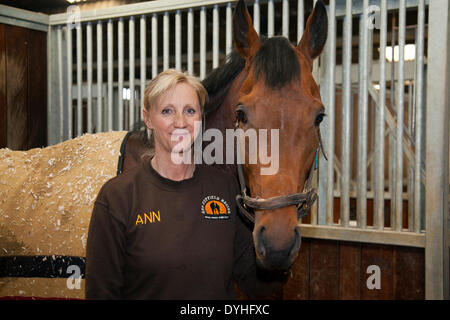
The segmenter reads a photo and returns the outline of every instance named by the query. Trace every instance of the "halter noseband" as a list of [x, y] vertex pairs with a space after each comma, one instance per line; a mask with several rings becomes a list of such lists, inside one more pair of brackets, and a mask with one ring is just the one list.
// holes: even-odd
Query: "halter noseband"
[[[266, 199], [258, 197], [254, 198], [247, 195], [247, 190], [243, 170], [240, 159], [240, 149], [239, 140], [238, 138], [237, 153], [238, 158], [237, 165], [238, 176], [241, 192], [241, 194], [236, 195], [237, 204], [241, 213], [250, 221], [254, 223], [255, 218], [253, 212], [248, 211], [248, 208], [259, 210], [271, 210], [289, 206], [296, 205], [297, 209], [297, 219], [299, 220], [308, 214], [317, 197], [316, 189], [311, 188], [311, 184], [313, 172], [317, 170], [319, 151], [320, 148], [326, 160], [327, 158], [322, 145], [322, 141], [320, 133], [320, 129], [318, 129], [319, 146], [316, 150], [314, 162], [308, 174], [308, 177], [304, 188], [305, 192], [301, 193], [296, 193], [283, 196], [272, 197]], [[236, 130], [239, 125], [239, 121], [236, 121], [235, 128]]]

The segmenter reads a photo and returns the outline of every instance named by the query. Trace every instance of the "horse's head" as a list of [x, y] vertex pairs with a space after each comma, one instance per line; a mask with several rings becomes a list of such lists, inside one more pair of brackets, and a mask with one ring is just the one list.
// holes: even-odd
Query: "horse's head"
[[[319, 125], [325, 113], [318, 87], [312, 75], [313, 60], [319, 56], [325, 44], [327, 35], [327, 14], [325, 6], [319, 0], [308, 19], [302, 39], [297, 46], [292, 45], [285, 37], [274, 37], [261, 41], [253, 26], [244, 1], [240, 0], [237, 5], [234, 16], [234, 35], [236, 50], [245, 60], [245, 71], [246, 77], [240, 89], [238, 100], [234, 108], [239, 125], [244, 131], [248, 129], [267, 129], [268, 143], [268, 156], [277, 150], [271, 150], [271, 129], [278, 129], [279, 137], [278, 151], [279, 155], [278, 173], [262, 176], [260, 168], [265, 167], [258, 158], [257, 164], [249, 164], [248, 153], [243, 166], [246, 183], [250, 190], [250, 196], [256, 199], [266, 199], [294, 194], [302, 192], [309, 173], [314, 161], [319, 142]], [[297, 256], [301, 240], [297, 217], [297, 207], [293, 204], [274, 209], [262, 210], [255, 209], [255, 222], [253, 234], [257, 259], [260, 265], [267, 269], [276, 269], [285, 270], [289, 268]]]

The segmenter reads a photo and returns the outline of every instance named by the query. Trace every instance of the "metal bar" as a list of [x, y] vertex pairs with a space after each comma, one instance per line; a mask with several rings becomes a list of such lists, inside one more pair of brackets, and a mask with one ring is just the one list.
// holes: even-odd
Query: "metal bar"
[[[147, 1], [142, 3], [138, 3], [122, 5], [107, 8], [82, 11], [79, 18], [80, 22], [104, 20], [130, 16], [136, 16], [144, 14], [148, 14], [164, 12], [166, 11], [171, 12], [178, 10], [186, 10], [190, 8], [198, 8], [203, 6], [208, 7], [215, 5], [222, 5], [231, 2], [235, 3], [237, 0], [166, 0], [162, 1]], [[48, 23], [51, 25], [58, 25], [65, 24], [71, 16], [67, 13], [61, 13], [48, 16]], [[394, 0], [388, 0], [388, 10], [398, 9], [398, 1]], [[356, 1], [354, 7], [354, 14], [361, 14], [362, 12], [361, 1]], [[345, 15], [345, 10], [338, 5], [336, 12], [336, 17], [340, 17]], [[407, 7], [417, 7], [418, 0], [407, 0]], [[46, 21], [46, 16], [45, 14], [42, 21]], [[430, 0], [426, 0], [427, 5]]]
[[64, 119], [63, 117], [64, 113], [63, 111], [64, 101], [63, 96], [64, 98], [63, 87], [64, 89], [63, 82], [63, 60], [62, 37], [62, 27], [60, 26], [56, 28], [57, 35], [58, 63], [58, 79], [59, 107], [60, 109], [58, 113], [59, 115], [59, 131], [58, 142], [62, 142], [64, 137], [64, 122], [63, 124]]
[[156, 77], [158, 73], [158, 26], [157, 15], [155, 12], [152, 16], [152, 78]]
[[142, 15], [141, 17], [140, 24], [140, 106], [138, 116], [139, 114], [138, 119], [140, 119], [141, 110], [144, 106], [145, 93], [146, 81], [146, 58], [147, 60], [146, 51], [146, 16]]
[[[363, 229], [366, 228], [367, 198], [367, 140], [368, 110], [368, 39], [367, 14], [362, 14], [360, 17], [360, 49], [359, 53], [360, 69], [359, 101], [358, 104], [358, 146], [357, 151], [358, 155], [357, 180], [357, 190], [358, 194], [357, 203], [357, 214], [358, 226]], [[364, 9], [363, 12], [367, 12], [368, 8], [368, 0], [364, 0], [363, 5]]]
[[414, 193], [414, 231], [419, 233], [422, 227], [421, 218], [422, 211], [423, 185], [421, 182], [421, 174], [423, 149], [422, 145], [423, 137], [422, 133], [423, 121], [424, 100], [423, 95], [424, 89], [424, 57], [425, 9], [424, 0], [419, 0], [418, 15], [417, 39], [416, 48], [417, 52], [416, 59], [416, 70], [417, 70], [415, 86], [416, 107], [415, 118], [415, 154]]
[[397, 93], [397, 116], [396, 139], [396, 166], [395, 187], [396, 191], [395, 202], [395, 216], [396, 214], [395, 227], [398, 232], [402, 229], [402, 224], [403, 212], [402, 208], [403, 204], [402, 194], [403, 186], [403, 135], [404, 113], [404, 56], [406, 15], [405, 0], [400, 0], [399, 5], [399, 63], [398, 61], [399, 70], [397, 86], [398, 86]]
[[[392, 128], [388, 131], [390, 132], [389, 139], [389, 160], [388, 164], [389, 168], [389, 191], [391, 195], [390, 206], [390, 227], [394, 227], [395, 223], [395, 191], [396, 193], [395, 186], [396, 165], [395, 161], [396, 157], [395, 141], [394, 136], [395, 132]], [[391, 77], [390, 86], [390, 104], [393, 111], [395, 108], [395, 94], [396, 90], [395, 85], [396, 81], [395, 72], [395, 68], [396, 66], [394, 56], [394, 51], [396, 40], [396, 29], [397, 19], [395, 14], [392, 14], [391, 25], [391, 38], [392, 58], [390, 64]]]
[[260, 9], [259, 0], [255, 0], [254, 2], [253, 9], [253, 26], [258, 35], [260, 34]]
[[103, 97], [102, 89], [103, 81], [103, 33], [102, 22], [98, 20], [97, 27], [97, 111], [96, 128], [96, 132], [103, 132], [103, 107], [102, 103]]
[[269, 0], [268, 3], [268, 20], [267, 24], [268, 26], [268, 30], [267, 34], [269, 38], [274, 36], [274, 2], [273, 0]]
[[[106, 8], [81, 11], [79, 19], [80, 22], [84, 22], [92, 20], [96, 21], [108, 19], [123, 18], [131, 16], [138, 16], [144, 14], [149, 14], [167, 12], [173, 12], [177, 10], [187, 10], [190, 8], [196, 9], [202, 7], [208, 8], [217, 5], [222, 5], [231, 2], [237, 2], [237, 0], [165, 0], [163, 1], [147, 1], [140, 3], [129, 4], [110, 7]], [[50, 25], [58, 25], [66, 23], [70, 17], [70, 14], [64, 13], [56, 14], [49, 16], [49, 21]]]
[[[414, 227], [414, 217], [413, 213], [414, 203], [413, 197], [414, 191], [414, 167], [410, 165], [412, 164], [408, 159], [406, 168], [407, 174], [407, 189], [408, 201], [407, 206], [408, 204], [408, 231], [412, 231]], [[413, 120], [412, 116], [413, 112], [412, 113], [413, 95], [413, 88], [412, 81], [409, 81], [408, 86], [408, 129], [411, 133]]]
[[81, 25], [76, 28], [76, 37], [77, 71], [77, 136], [82, 136], [82, 83], [83, 85], [82, 76], [82, 29]]
[[289, 39], [289, 0], [283, 0], [282, 11], [282, 35], [287, 38]]
[[205, 78], [206, 74], [206, 8], [202, 7], [200, 11], [200, 79], [202, 80]]
[[448, 223], [449, 205], [449, 145], [450, 97], [449, 93], [450, 81], [449, 73], [450, 63], [450, 1], [430, 1], [428, 23], [428, 40], [426, 106], [426, 171], [425, 196], [426, 227], [425, 264], [425, 299], [449, 299], [449, 227]]
[[[399, 8], [399, 1], [397, 0], [387, 0], [387, 10], [388, 12]], [[362, 1], [358, 1], [354, 0], [353, 11], [354, 14], [359, 14], [363, 13], [363, 10]], [[406, 0], [406, 8], [412, 8], [417, 7], [418, 3], [418, 0]], [[345, 10], [340, 6], [338, 6], [336, 12], [336, 17], [340, 17], [344, 15], [345, 15]], [[370, 0], [371, 4], [378, 5], [380, 2], [380, 0], [373, 0], [375, 1], [371, 1]], [[430, 0], [425, 0], [428, 5], [429, 1]]]
[[[327, 199], [328, 179], [328, 166], [323, 155], [319, 156], [318, 173], [318, 194], [317, 217], [317, 224], [324, 225], [327, 223], [327, 211], [328, 203]], [[320, 85], [320, 94], [322, 98], [322, 102], [328, 113], [328, 107], [330, 103], [329, 98], [329, 90], [328, 88], [331, 84], [329, 80], [330, 78], [330, 69], [329, 67], [330, 61], [329, 57], [331, 53], [330, 43], [328, 41], [321, 56], [321, 69], [316, 69], [320, 74], [319, 76], [325, 81], [318, 82]], [[330, 122], [327, 116], [321, 124], [321, 130], [327, 134], [322, 136], [324, 146], [328, 151], [328, 143], [330, 128]]]
[[133, 15], [129, 20], [129, 88], [130, 92], [129, 109], [129, 113], [128, 118], [129, 122], [128, 126], [128, 130], [132, 130], [133, 126], [135, 122], [135, 116], [134, 118], [135, 112], [135, 23]]
[[346, 14], [344, 22], [344, 30], [343, 35], [344, 39], [343, 50], [343, 57], [342, 100], [342, 125], [341, 148], [341, 185], [340, 212], [341, 224], [344, 228], [349, 226], [350, 212], [350, 193], [351, 159], [350, 149], [351, 147], [351, 125], [352, 103], [351, 80], [352, 39], [352, 0], [346, 0]]
[[181, 63], [181, 48], [182, 44], [181, 37], [181, 11], [177, 9], [175, 16], [175, 67], [178, 71], [182, 69]]
[[187, 33], [187, 69], [189, 74], [192, 75], [194, 74], [194, 62], [193, 64], [194, 58], [194, 23], [193, 10], [194, 9], [190, 8], [187, 14], [188, 25], [187, 28], [188, 28]]
[[335, 144], [334, 138], [335, 134], [335, 76], [336, 54], [336, 36], [335, 1], [330, 1], [329, 9], [328, 30], [328, 41], [329, 51], [327, 67], [328, 82], [327, 89], [328, 98], [327, 115], [328, 128], [327, 151], [328, 158], [327, 165], [327, 181], [326, 200], [327, 204], [326, 209], [326, 224], [330, 226], [333, 222], [333, 209], [334, 197], [333, 193], [334, 189], [334, 166]]
[[[9, 6], [0, 4], [0, 20], [6, 19], [4, 20], [10, 19], [9, 22], [1, 22], [19, 26], [23, 26], [29, 28], [46, 32], [48, 31], [49, 21], [50, 16], [42, 13], [38, 13]], [[66, 21], [61, 24], [66, 24], [67, 20]]]
[[92, 45], [93, 47], [92, 40], [92, 23], [88, 22], [86, 27], [86, 31], [87, 59], [87, 133], [93, 133], [92, 127], [93, 121], [92, 112], [93, 114], [92, 107], [92, 87], [93, 79], [92, 81], [93, 67], [93, 50]]
[[[385, 108], [384, 113], [385, 111], [385, 120], [388, 125], [389, 128], [388, 133], [395, 131], [396, 125], [396, 120], [394, 116], [388, 108]], [[414, 161], [414, 155], [415, 153], [412, 147], [409, 143], [407, 139], [407, 137], [403, 136], [403, 140], [404, 151], [409, 161]], [[379, 97], [378, 93], [376, 92], [374, 88], [369, 86], [368, 88], [370, 94], [376, 103], [377, 107], [379, 107], [378, 103]], [[422, 161], [421, 178], [423, 184], [425, 180], [425, 172], [423, 169], [424, 164]]]
[[217, 68], [219, 65], [219, 9], [217, 5], [215, 5], [213, 9], [213, 31], [212, 35], [213, 39], [213, 60], [212, 65], [213, 69]]
[[375, 185], [376, 183], [375, 192], [375, 199], [374, 204], [375, 208], [374, 212], [377, 217], [377, 226], [378, 230], [383, 230], [384, 226], [384, 202], [385, 164], [384, 157], [385, 159], [385, 119], [386, 97], [386, 61], [385, 57], [387, 37], [387, 13], [386, 0], [381, 0], [381, 4], [380, 11], [381, 9], [380, 40], [380, 55], [379, 59], [380, 63], [380, 74], [378, 107], [377, 111], [376, 126], [376, 143], [375, 141], [376, 163], [375, 168], [376, 172]]
[[113, 23], [110, 19], [107, 24], [107, 51], [108, 77], [107, 82], [108, 80], [108, 84], [107, 115], [107, 130], [110, 131], [113, 129], [113, 40], [114, 42], [113, 33]]
[[165, 12], [163, 16], [163, 70], [165, 70], [169, 68], [169, 44], [170, 38], [169, 13]]
[[232, 37], [232, 4], [230, 3], [228, 3], [226, 9], [226, 55], [228, 55], [232, 52], [233, 48]]
[[298, 0], [297, 19], [297, 43], [299, 43], [303, 34], [305, 22], [304, 21], [304, 0]]
[[117, 124], [117, 130], [122, 131], [124, 128], [124, 108], [123, 97], [124, 91], [123, 93], [124, 75], [124, 27], [123, 18], [120, 18], [118, 22], [118, 91], [117, 93], [118, 97]]
[[59, 105], [58, 86], [58, 67], [57, 63], [54, 63], [54, 57], [58, 55], [57, 29], [49, 26], [46, 35], [46, 50], [47, 48], [46, 57], [47, 65], [46, 69], [47, 79], [47, 109], [46, 113], [47, 119], [47, 143], [51, 145], [59, 143], [60, 121], [63, 105]]
[[335, 226], [325, 226], [302, 224], [300, 226], [300, 231], [303, 237], [310, 238], [333, 240], [356, 242], [393, 245], [424, 248], [426, 235], [423, 233], [419, 234], [410, 232], [398, 232], [388, 229], [381, 231], [371, 228], [362, 229], [354, 228], [346, 228]]

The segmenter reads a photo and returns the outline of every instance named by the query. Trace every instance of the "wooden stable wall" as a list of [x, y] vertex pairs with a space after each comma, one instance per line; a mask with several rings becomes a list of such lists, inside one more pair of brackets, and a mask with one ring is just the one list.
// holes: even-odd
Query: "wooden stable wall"
[[[315, 239], [307, 239], [303, 238], [301, 248], [298, 257], [292, 269], [292, 275], [284, 288], [282, 298], [288, 300], [320, 299], [425, 299], [425, 274], [424, 249], [408, 247]], [[369, 265], [376, 265], [380, 267], [381, 275], [381, 288], [370, 290], [367, 286], [367, 279], [372, 275], [366, 272]]]
[[14, 150], [27, 150], [31, 148], [46, 146], [47, 141], [46, 127], [47, 65], [46, 61], [47, 57], [46, 33], [15, 26], [0, 24], [0, 148], [7, 147]]

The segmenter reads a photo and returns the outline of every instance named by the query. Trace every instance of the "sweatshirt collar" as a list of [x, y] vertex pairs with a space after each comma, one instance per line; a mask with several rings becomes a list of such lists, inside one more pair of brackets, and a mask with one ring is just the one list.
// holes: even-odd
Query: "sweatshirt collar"
[[146, 172], [151, 176], [152, 181], [156, 183], [158, 186], [162, 187], [167, 190], [173, 191], [177, 191], [183, 189], [193, 186], [199, 178], [200, 174], [200, 166], [196, 165], [194, 171], [193, 176], [187, 179], [182, 180], [178, 181], [172, 180], [162, 176], [155, 170], [151, 164], [151, 158], [148, 158], [143, 164]]

